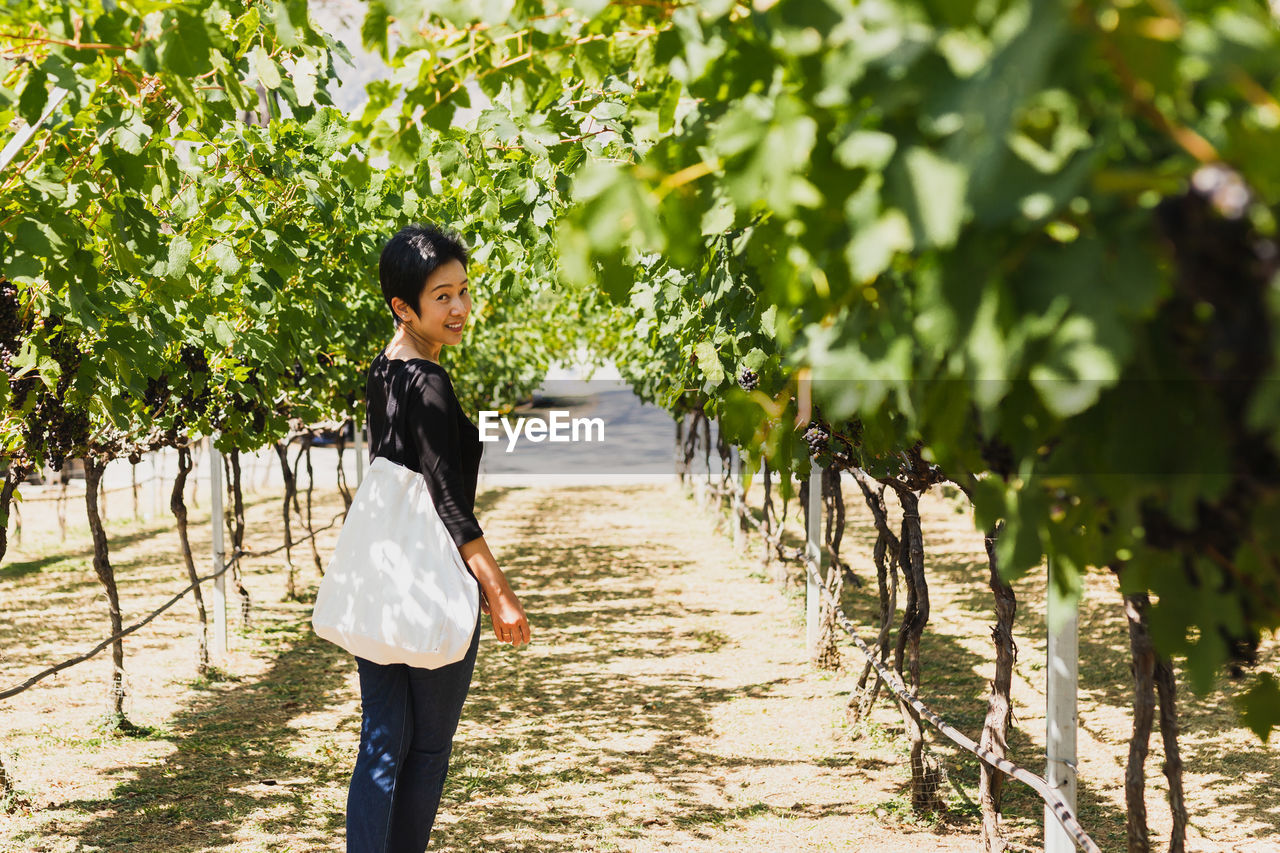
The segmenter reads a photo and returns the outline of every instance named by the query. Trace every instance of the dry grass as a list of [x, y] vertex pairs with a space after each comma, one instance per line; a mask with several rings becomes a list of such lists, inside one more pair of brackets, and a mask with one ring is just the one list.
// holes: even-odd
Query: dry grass
[[[798, 592], [776, 588], [712, 529], [712, 518], [671, 486], [488, 489], [477, 507], [489, 540], [522, 596], [534, 627], [534, 645], [518, 652], [495, 644], [487, 627], [432, 848], [451, 851], [977, 850], [976, 762], [944, 748], [952, 784], [949, 813], [919, 820], [907, 808], [905, 753], [896, 712], [884, 703], [857, 733], [844, 722], [851, 674], [817, 672], [806, 665]], [[94, 729], [106, 702], [107, 655], [72, 669], [7, 703], [0, 717], [3, 756], [30, 805], [0, 820], [0, 851], [341, 851], [346, 788], [358, 733], [358, 696], [352, 659], [310, 634], [307, 603], [286, 602], [280, 557], [248, 565], [246, 581], [257, 602], [252, 630], [233, 620], [232, 648], [211, 680], [194, 680], [193, 609], [188, 600], [126, 642], [131, 719], [145, 728], [141, 737], [120, 737]], [[980, 540], [950, 502], [936, 498], [923, 504], [935, 616], [925, 636], [925, 696], [954, 723], [975, 734], [984, 714], [990, 618]], [[6, 685], [103, 637], [107, 622], [83, 538], [40, 537], [30, 519], [24, 548], [0, 567], [0, 641]], [[1280, 799], [1271, 787], [1280, 758], [1239, 728], [1223, 693], [1184, 700], [1189, 798], [1200, 850], [1250, 849], [1279, 823]], [[1107, 851], [1122, 847], [1122, 772], [1128, 723], [1123, 621], [1113, 593], [1102, 576], [1092, 580], [1082, 619], [1082, 817]], [[117, 520], [111, 527], [126, 619], [147, 612], [184, 584], [172, 527]], [[1020, 582], [1016, 758], [1038, 770], [1043, 646], [1038, 578]], [[266, 494], [250, 509], [250, 545], [267, 548], [279, 541], [278, 498]], [[1039, 801], [1011, 786], [1010, 827], [1023, 847], [1035, 847]], [[852, 501], [847, 554], [868, 578], [869, 524]], [[848, 595], [850, 615], [869, 620], [874, 594], [868, 588]], [[306, 546], [294, 556], [309, 590], [317, 578]], [[207, 527], [197, 512], [195, 548], [208, 554]], [[1168, 826], [1155, 789], [1150, 798], [1153, 826]], [[327, 493], [315, 511], [325, 521], [340, 504]], [[1150, 764], [1155, 786], [1160, 758], [1157, 739]], [[847, 646], [846, 661], [855, 672], [861, 662]], [[332, 531], [319, 539], [327, 555]]]

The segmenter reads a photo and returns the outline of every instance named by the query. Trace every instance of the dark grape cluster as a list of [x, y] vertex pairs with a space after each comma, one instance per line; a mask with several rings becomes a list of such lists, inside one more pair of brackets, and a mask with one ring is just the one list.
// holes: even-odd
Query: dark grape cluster
[[755, 390], [759, 384], [759, 377], [757, 373], [749, 368], [744, 366], [741, 370], [738, 377], [738, 383], [742, 389], [749, 392]]
[[159, 377], [149, 378], [143, 401], [148, 413], [153, 416], [159, 414], [164, 408], [170, 396], [170, 392], [167, 375], [163, 374]]
[[[67, 456], [85, 454], [89, 447], [91, 425], [87, 409], [67, 402], [82, 359], [81, 350], [67, 332], [60, 317], [50, 316], [42, 321], [40, 330], [49, 352], [60, 368], [60, 376], [54, 389], [46, 388], [34, 371], [19, 379], [10, 378], [10, 410], [24, 414], [22, 456], [32, 459], [42, 458], [56, 469], [60, 468]], [[20, 339], [36, 331], [33, 323], [24, 322], [16, 288], [10, 282], [0, 279], [0, 311], [3, 315], [4, 349], [4, 368], [10, 369], [12, 359], [21, 347]]]
[[10, 393], [9, 408], [14, 411], [22, 410], [30, 393], [40, 381], [33, 373], [16, 379], [12, 376], [11, 363], [21, 350], [24, 338], [30, 333], [31, 323], [23, 318], [23, 311], [16, 285], [0, 275], [0, 368], [10, 372]]
[[826, 422], [819, 419], [810, 422], [803, 436], [809, 448], [810, 457], [818, 457], [827, 449], [831, 436], [829, 427]]
[[88, 449], [91, 425], [87, 410], [81, 407], [70, 407], [63, 405], [61, 401], [45, 396], [29, 422], [43, 431], [45, 458], [55, 470], [60, 470], [67, 456], [83, 456]]
[[21, 307], [16, 286], [4, 277], [0, 277], [0, 359], [6, 368], [17, 354], [24, 329], [21, 314]]
[[[1272, 534], [1271, 525], [1256, 511], [1280, 489], [1280, 456], [1272, 445], [1270, 430], [1253, 423], [1250, 412], [1260, 395], [1267, 396], [1279, 333], [1268, 305], [1274, 279], [1280, 272], [1280, 246], [1247, 215], [1253, 193], [1239, 174], [1215, 165], [1197, 170], [1187, 192], [1164, 198], [1153, 211], [1172, 263], [1172, 290], [1149, 327], [1153, 351], [1160, 351], [1169, 375], [1187, 376], [1196, 394], [1214, 402], [1218, 449], [1228, 462], [1220, 472], [1228, 477], [1216, 496], [1197, 499], [1191, 520], [1174, 516], [1166, 502], [1152, 495], [1140, 507], [1144, 544], [1180, 556], [1180, 571], [1170, 575], [1186, 586], [1178, 592], [1189, 599], [1206, 590], [1240, 608], [1232, 618], [1202, 629], [1217, 631], [1234, 673], [1257, 662], [1259, 642], [1275, 615], [1257, 578], [1275, 576], [1280, 560], [1266, 544]], [[1261, 566], [1245, 568], [1237, 555], [1251, 555]]]
[[1012, 448], [998, 437], [980, 439], [979, 450], [983, 460], [991, 472], [1007, 480], [1012, 474], [1015, 469], [1015, 460]]
[[209, 372], [209, 366], [205, 352], [200, 348], [189, 344], [182, 346], [179, 355], [182, 364], [190, 374], [203, 374]]
[[861, 464], [859, 460], [859, 450], [862, 432], [861, 422], [856, 419], [846, 420], [834, 425], [826, 419], [816, 407], [813, 416], [802, 435], [808, 447], [810, 457], [822, 467], [840, 470], [847, 470]]
[[897, 477], [903, 483], [913, 490], [921, 492], [947, 479], [941, 468], [937, 465], [926, 460], [923, 454], [924, 446], [923, 441], [918, 441], [909, 448], [896, 454], [901, 464]]

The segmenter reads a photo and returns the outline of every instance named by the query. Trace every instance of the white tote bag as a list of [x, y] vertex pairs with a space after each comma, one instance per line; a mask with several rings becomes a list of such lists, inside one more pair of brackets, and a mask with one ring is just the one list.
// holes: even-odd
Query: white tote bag
[[375, 458], [356, 493], [341, 530], [336, 549], [319, 586], [311, 620], [316, 634], [355, 655], [380, 664], [403, 663], [431, 670], [463, 659], [468, 651], [478, 620], [479, 590], [435, 508], [423, 476], [384, 457]]

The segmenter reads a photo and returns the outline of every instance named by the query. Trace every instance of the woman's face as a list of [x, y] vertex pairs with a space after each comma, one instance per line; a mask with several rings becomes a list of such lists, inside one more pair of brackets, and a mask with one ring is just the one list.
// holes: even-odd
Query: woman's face
[[465, 323], [471, 309], [471, 299], [465, 267], [458, 261], [452, 258], [429, 275], [419, 298], [420, 313], [401, 300], [393, 299], [393, 306], [410, 332], [434, 345], [454, 345], [460, 342]]

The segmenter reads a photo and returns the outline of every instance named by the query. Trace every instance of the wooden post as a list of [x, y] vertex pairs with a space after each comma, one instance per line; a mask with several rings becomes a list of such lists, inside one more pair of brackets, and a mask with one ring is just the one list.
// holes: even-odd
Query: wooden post
[[821, 544], [822, 536], [822, 468], [812, 459], [808, 484], [808, 505], [806, 559], [806, 605], [807, 649], [812, 659], [819, 636], [820, 594], [819, 580], [821, 576], [822, 554]]
[[[1047, 604], [1048, 641], [1047, 646], [1048, 669], [1046, 731], [1046, 781], [1051, 789], [1057, 789], [1072, 811], [1076, 813], [1077, 774], [1078, 606], [1074, 600], [1069, 607], [1063, 600], [1055, 585], [1050, 559]], [[1044, 812], [1045, 853], [1075, 853], [1075, 844], [1047, 805]]]
[[[214, 571], [222, 570], [225, 559], [223, 506], [224, 492], [222, 477], [223, 470], [221, 456], [215, 445], [216, 433], [207, 438], [209, 449], [208, 459], [211, 505], [212, 548], [212, 563]], [[215, 625], [215, 645], [225, 657], [228, 650], [228, 622], [225, 572], [214, 579], [213, 592], [213, 606]]]

